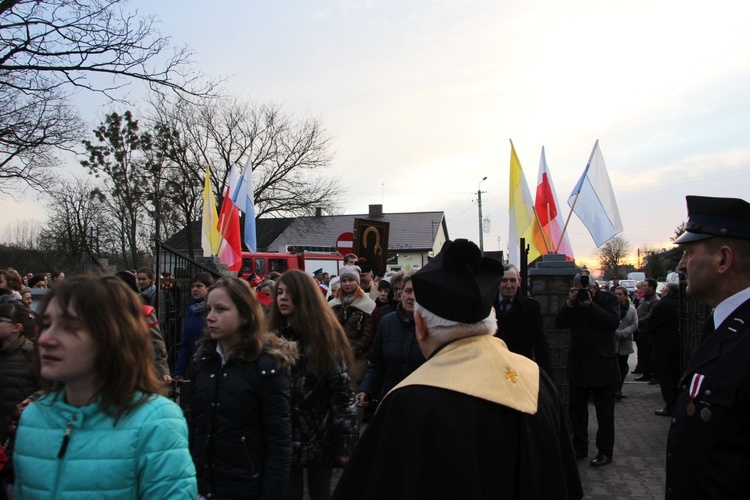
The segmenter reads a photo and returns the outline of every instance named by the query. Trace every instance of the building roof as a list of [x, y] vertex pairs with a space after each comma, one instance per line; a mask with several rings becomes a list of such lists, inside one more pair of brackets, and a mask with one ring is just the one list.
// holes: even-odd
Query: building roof
[[[334, 248], [339, 235], [346, 232], [353, 232], [354, 220], [358, 218], [369, 219], [368, 214], [347, 215], [316, 216], [292, 218], [260, 218], [256, 220], [258, 251], [283, 252], [287, 246]], [[448, 235], [443, 211], [425, 212], [388, 213], [371, 219], [389, 223], [389, 232], [388, 251], [428, 251], [432, 250], [438, 234], [442, 231], [446, 240]], [[178, 250], [187, 250], [190, 244], [197, 250], [201, 250], [201, 231], [202, 221], [191, 222], [190, 229], [184, 228], [165, 241], [167, 245]]]
[[[256, 220], [256, 238], [259, 251], [266, 250], [271, 242], [295, 220], [291, 218], [261, 218]], [[191, 223], [188, 230], [187, 226], [179, 231], [165, 242], [165, 244], [175, 249], [182, 250], [187, 250], [191, 244], [193, 249], [197, 250], [201, 250], [201, 237], [202, 219]]]
[[[387, 213], [379, 217], [371, 217], [372, 220], [389, 222], [389, 229], [388, 250], [393, 251], [427, 251], [432, 250], [437, 236], [442, 230], [447, 240], [448, 234], [445, 224], [444, 212], [440, 211], [428, 212]], [[297, 246], [328, 247], [335, 247], [337, 237], [344, 232], [352, 232], [354, 227], [354, 220], [358, 218], [369, 219], [368, 214], [356, 214], [352, 215], [339, 215], [312, 217], [301, 217], [294, 220], [268, 247], [268, 251], [281, 251], [289, 245]]]

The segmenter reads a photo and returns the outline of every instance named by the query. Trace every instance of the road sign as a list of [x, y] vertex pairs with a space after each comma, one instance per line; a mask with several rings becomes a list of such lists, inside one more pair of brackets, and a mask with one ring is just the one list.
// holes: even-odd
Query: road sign
[[345, 232], [337, 237], [335, 246], [337, 251], [343, 256], [347, 254], [352, 252], [354, 236], [352, 232]]

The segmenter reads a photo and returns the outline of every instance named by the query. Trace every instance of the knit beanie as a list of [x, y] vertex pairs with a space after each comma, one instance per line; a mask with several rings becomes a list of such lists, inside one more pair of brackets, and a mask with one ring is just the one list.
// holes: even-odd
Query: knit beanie
[[341, 281], [345, 278], [350, 278], [354, 280], [359, 284], [360, 282], [360, 275], [361, 269], [357, 266], [345, 266], [340, 269], [340, 273], [339, 277]]

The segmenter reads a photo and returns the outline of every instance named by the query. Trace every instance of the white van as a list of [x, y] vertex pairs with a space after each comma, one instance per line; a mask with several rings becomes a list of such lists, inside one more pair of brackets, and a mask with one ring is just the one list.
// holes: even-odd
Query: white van
[[667, 275], [666, 280], [668, 282], [676, 283], [679, 284], [680, 282], [680, 273], [678, 272], [672, 272]]
[[646, 279], [646, 274], [643, 272], [632, 272], [628, 273], [627, 278], [628, 280], [643, 281]]

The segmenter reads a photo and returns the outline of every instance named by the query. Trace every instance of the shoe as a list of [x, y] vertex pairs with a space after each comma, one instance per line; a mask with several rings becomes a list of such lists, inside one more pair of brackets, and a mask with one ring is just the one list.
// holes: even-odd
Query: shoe
[[642, 376], [635, 378], [634, 377], [634, 381], [642, 382], [646, 382], [651, 380], [652, 379], [651, 376], [642, 375]]
[[653, 378], [649, 381], [648, 385], [659, 385], [659, 383], [657, 379], [653, 379]]
[[644, 372], [638, 367], [635, 368], [635, 369], [631, 371], [631, 374], [641, 374]]
[[593, 467], [598, 467], [607, 465], [611, 463], [612, 462], [612, 458], [608, 456], [601, 453], [600, 453], [591, 461], [590, 465]]
[[655, 415], [660, 416], [671, 417], [673, 412], [669, 408], [665, 408], [661, 410], [655, 410], [654, 413]]

